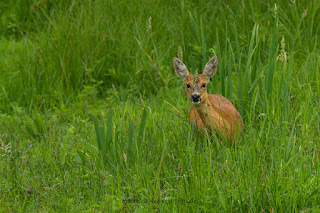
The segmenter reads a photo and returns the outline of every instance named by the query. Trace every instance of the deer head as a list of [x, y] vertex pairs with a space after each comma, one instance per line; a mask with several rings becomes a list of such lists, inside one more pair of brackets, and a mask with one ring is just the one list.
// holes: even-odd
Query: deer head
[[208, 62], [205, 66], [203, 71], [202, 74], [196, 74], [194, 75], [190, 74], [187, 68], [183, 62], [179, 59], [174, 57], [173, 62], [175, 71], [179, 78], [181, 78], [184, 82], [187, 90], [188, 96], [188, 98], [192, 103], [197, 105], [206, 101], [208, 96], [207, 91], [207, 84], [210, 80], [211, 77], [216, 73], [217, 69], [218, 60], [216, 56], [213, 56]]

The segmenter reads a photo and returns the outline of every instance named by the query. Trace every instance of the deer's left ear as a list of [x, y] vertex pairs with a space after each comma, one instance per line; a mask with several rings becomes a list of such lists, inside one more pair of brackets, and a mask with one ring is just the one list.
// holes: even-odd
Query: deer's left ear
[[208, 62], [204, 68], [203, 73], [209, 80], [216, 72], [217, 70], [218, 61], [217, 56], [215, 56], [211, 58]]

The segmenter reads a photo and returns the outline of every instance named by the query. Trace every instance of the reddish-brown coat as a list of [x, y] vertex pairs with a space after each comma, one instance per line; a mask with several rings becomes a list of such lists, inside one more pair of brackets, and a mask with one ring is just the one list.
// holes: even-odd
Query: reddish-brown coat
[[229, 100], [220, 95], [216, 94], [208, 94], [205, 102], [201, 102], [200, 104], [192, 106], [189, 112], [189, 122], [192, 124], [194, 121], [194, 125], [200, 129], [214, 130], [217, 135], [223, 134], [221, 135], [229, 141], [233, 141], [240, 134], [243, 127], [242, 119], [239, 113]]
[[217, 71], [218, 60], [216, 56], [213, 56], [205, 66], [203, 73], [194, 75], [190, 74], [187, 68], [181, 60], [177, 58], [173, 58], [174, 67], [176, 74], [182, 79], [183, 79], [187, 89], [188, 98], [193, 104], [189, 112], [189, 122], [194, 124], [200, 129], [206, 129], [210, 131], [214, 131], [219, 137], [223, 137], [227, 140], [231, 142], [239, 136], [243, 127], [243, 122], [239, 113], [229, 100], [220, 95], [214, 94], [207, 94], [207, 84], [209, 83], [210, 79]]

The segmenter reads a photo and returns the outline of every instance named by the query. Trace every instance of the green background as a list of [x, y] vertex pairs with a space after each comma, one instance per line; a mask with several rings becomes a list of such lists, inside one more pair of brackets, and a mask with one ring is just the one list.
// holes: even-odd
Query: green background
[[[142, 1], [108, 0], [7, 0], [0, 3], [0, 212], [31, 212], [133, 211], [142, 212], [150, 211], [253, 212], [320, 212], [320, 138], [320, 95], [319, 44], [320, 0], [302, 0], [260, 1], [249, 0], [235, 1], [162, 1], [158, 0]], [[177, 56], [180, 45], [183, 53], [183, 60], [191, 72], [200, 72], [211, 57], [217, 54], [219, 61], [218, 71], [208, 86], [208, 92], [222, 94], [236, 106], [244, 120], [244, 131], [238, 142], [231, 146], [223, 143], [215, 137], [201, 136], [187, 121], [190, 104], [182, 82], [173, 72], [172, 58]]]

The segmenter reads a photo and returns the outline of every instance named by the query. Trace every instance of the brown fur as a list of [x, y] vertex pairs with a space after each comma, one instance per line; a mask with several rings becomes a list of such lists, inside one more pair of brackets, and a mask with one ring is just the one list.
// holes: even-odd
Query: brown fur
[[232, 141], [237, 138], [240, 134], [243, 127], [243, 122], [241, 117], [239, 113], [229, 100], [222, 96], [217, 94], [207, 94], [207, 84], [210, 78], [215, 74], [217, 67], [217, 57], [213, 57], [207, 64], [205, 68], [203, 73], [195, 76], [189, 73], [187, 69], [183, 63], [178, 59], [174, 58], [174, 64], [175, 70], [178, 76], [183, 79], [187, 89], [188, 95], [188, 99], [192, 102], [192, 94], [200, 94], [200, 103], [196, 104], [196, 103], [192, 106], [189, 112], [189, 121], [192, 125], [193, 122], [197, 128], [202, 129], [206, 129], [210, 131], [214, 131], [218, 136], [223, 137], [228, 141]]
[[222, 96], [217, 94], [208, 94], [208, 98], [206, 102], [202, 102], [198, 105], [193, 105], [189, 112], [189, 124], [194, 122], [195, 126], [201, 129], [213, 130], [216, 134], [221, 135], [228, 141], [233, 141], [241, 132], [243, 125], [242, 119], [239, 113], [232, 104], [231, 102]]

